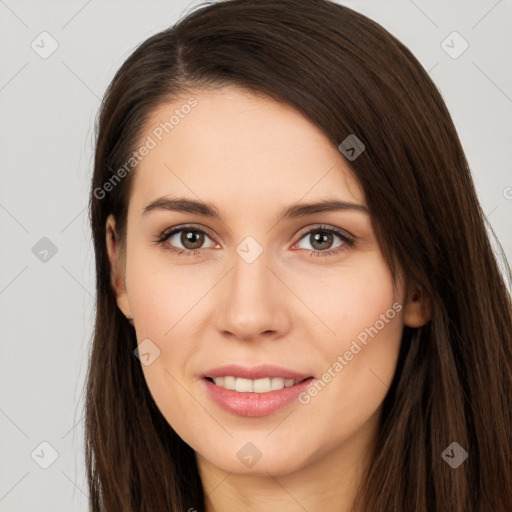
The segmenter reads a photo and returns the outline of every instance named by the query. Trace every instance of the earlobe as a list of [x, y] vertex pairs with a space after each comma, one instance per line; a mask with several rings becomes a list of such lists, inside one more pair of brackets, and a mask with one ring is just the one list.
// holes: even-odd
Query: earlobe
[[116, 227], [115, 220], [112, 214], [107, 218], [106, 227], [106, 242], [107, 252], [110, 264], [111, 285], [116, 296], [117, 304], [119, 308], [128, 319], [132, 318], [131, 310], [128, 299], [124, 275], [124, 263], [123, 258], [120, 253], [120, 248], [118, 238], [116, 232]]
[[430, 301], [420, 286], [415, 286], [408, 293], [404, 310], [403, 320], [405, 325], [414, 328], [419, 328], [426, 324], [431, 318], [431, 306]]

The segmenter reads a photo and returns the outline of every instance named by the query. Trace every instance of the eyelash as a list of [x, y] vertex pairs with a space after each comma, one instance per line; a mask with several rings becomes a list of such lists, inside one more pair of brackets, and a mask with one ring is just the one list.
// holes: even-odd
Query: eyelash
[[[334, 249], [322, 251], [316, 250], [311, 250], [310, 257], [326, 257], [331, 255], [340, 253], [345, 250], [354, 247], [355, 243], [354, 239], [346, 235], [345, 233], [338, 229], [322, 225], [309, 230], [301, 234], [299, 241], [303, 239], [307, 235], [314, 233], [327, 233], [336, 235], [342, 240], [343, 244]], [[189, 231], [203, 234], [212, 238], [207, 232], [194, 226], [188, 225], [171, 228], [162, 232], [155, 242], [158, 244], [164, 245], [167, 240], [174, 234], [184, 231]], [[184, 255], [188, 257], [196, 255], [202, 250], [200, 249], [193, 250], [176, 248], [168, 243], [165, 247], [166, 250], [177, 255]]]

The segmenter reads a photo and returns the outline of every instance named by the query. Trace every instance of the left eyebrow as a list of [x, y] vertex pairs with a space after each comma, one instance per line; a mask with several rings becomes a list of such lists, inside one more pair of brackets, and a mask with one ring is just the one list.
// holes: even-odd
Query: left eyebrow
[[317, 202], [307, 203], [298, 203], [284, 209], [277, 217], [276, 223], [289, 218], [296, 218], [313, 214], [332, 211], [354, 211], [369, 214], [369, 211], [365, 205], [345, 201], [337, 199], [328, 199]]
[[[299, 203], [286, 207], [277, 215], [276, 222], [277, 223], [290, 218], [297, 218], [318, 213], [333, 211], [354, 211], [369, 214], [367, 207], [361, 204], [354, 203], [336, 199], [327, 199], [318, 202], [306, 203]], [[148, 215], [151, 211], [160, 210], [173, 211], [190, 213], [212, 218], [222, 221], [222, 218], [217, 207], [211, 203], [184, 198], [176, 198], [172, 199], [165, 197], [160, 197], [147, 205], [142, 211], [142, 215]]]

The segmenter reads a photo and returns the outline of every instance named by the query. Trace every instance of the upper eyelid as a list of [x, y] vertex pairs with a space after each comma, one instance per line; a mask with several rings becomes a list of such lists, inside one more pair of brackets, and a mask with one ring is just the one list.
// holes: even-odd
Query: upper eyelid
[[201, 232], [205, 234], [215, 241], [215, 238], [206, 228], [188, 224], [182, 225], [177, 226], [167, 229], [162, 232], [161, 238], [167, 238], [175, 234], [185, 230], [196, 231]]
[[333, 231], [340, 236], [345, 236], [348, 238], [353, 239], [357, 238], [352, 234], [344, 229], [324, 223], [316, 226], [304, 228], [304, 230], [301, 230], [297, 236], [301, 237], [311, 232], [316, 230], [320, 231], [324, 230], [329, 231]]

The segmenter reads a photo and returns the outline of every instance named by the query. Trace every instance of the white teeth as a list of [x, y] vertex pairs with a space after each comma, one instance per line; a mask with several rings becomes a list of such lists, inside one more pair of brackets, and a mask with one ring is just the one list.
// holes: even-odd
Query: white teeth
[[[220, 379], [223, 379], [223, 383], [219, 383], [219, 386], [223, 387], [226, 389], [231, 390], [235, 390], [236, 380], [235, 378], [231, 376], [226, 376], [228, 377], [220, 377]], [[214, 381], [215, 383], [215, 378]]]
[[242, 378], [236, 378], [232, 376], [212, 378], [215, 384], [220, 387], [231, 390], [235, 390], [238, 392], [247, 392], [264, 393], [282, 389], [285, 387], [290, 387], [301, 382], [293, 379], [286, 379], [277, 377], [273, 378], [265, 378], [253, 380]]
[[252, 381], [248, 379], [241, 378], [237, 378], [236, 381], [235, 388], [237, 392], [252, 392], [253, 390], [253, 381]]
[[279, 390], [283, 388], [284, 386], [284, 379], [282, 378], [272, 378], [271, 389], [274, 390]]
[[254, 380], [252, 385], [253, 387], [252, 391], [256, 393], [263, 393], [267, 392], [272, 389], [271, 384], [271, 379], [269, 378], [262, 378], [264, 379], [260, 379]]

